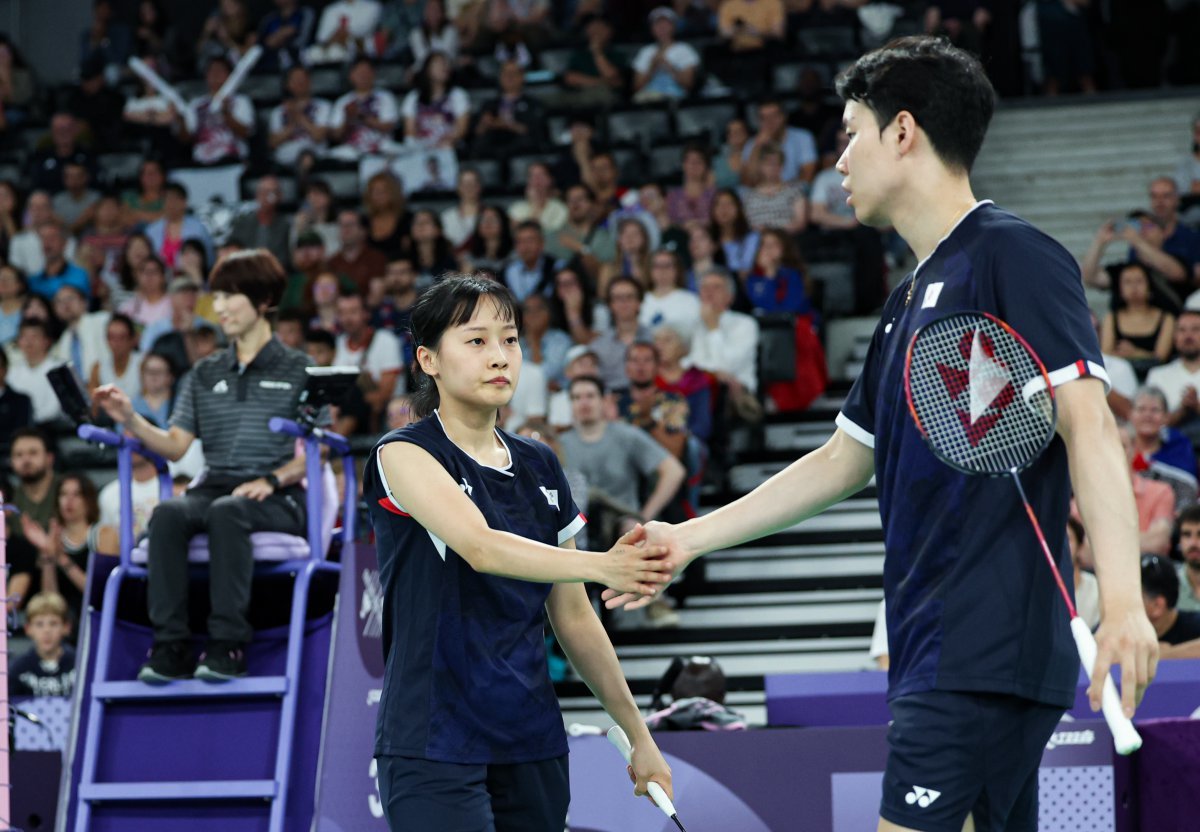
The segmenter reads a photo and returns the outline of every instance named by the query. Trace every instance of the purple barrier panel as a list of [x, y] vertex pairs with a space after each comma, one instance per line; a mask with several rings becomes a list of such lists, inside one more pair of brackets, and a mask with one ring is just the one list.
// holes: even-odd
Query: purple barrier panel
[[[830, 830], [834, 832], [859, 832], [876, 826], [887, 748], [885, 726], [850, 728], [824, 728], [714, 733], [663, 733], [655, 736], [671, 765], [675, 781], [675, 805], [689, 832]], [[1122, 790], [1114, 771], [1111, 739], [1102, 721], [1063, 723], [1046, 749], [1039, 777], [1041, 805], [1039, 832], [1130, 832], [1129, 811], [1120, 807]], [[664, 816], [644, 801], [634, 800], [621, 759], [603, 738], [581, 737], [571, 739], [572, 802], [569, 820], [572, 832], [626, 832], [633, 829], [657, 832], [673, 828]]]
[[[61, 752], [55, 751], [19, 751], [12, 752], [11, 779], [11, 826], [16, 829], [33, 830], [52, 828], [55, 820], [58, 796], [57, 790], [62, 764]], [[0, 819], [6, 830], [10, 819]]]
[[329, 677], [323, 746], [317, 785], [313, 832], [387, 832], [375, 780], [376, 766], [372, 756], [378, 705], [384, 677], [384, 660], [381, 641], [382, 592], [374, 547], [359, 543], [342, 547], [339, 599]]
[[885, 725], [891, 718], [886, 699], [888, 674], [876, 671], [857, 671], [851, 672], [768, 675], [765, 679], [768, 726], [830, 726]]
[[[1150, 720], [1137, 726], [1145, 743], [1133, 760], [1140, 829], [1146, 832], [1194, 832], [1200, 828], [1200, 802], [1196, 795], [1200, 782], [1200, 720]], [[1169, 663], [1165, 662], [1159, 665], [1160, 671]]]
[[[881, 725], [891, 720], [886, 702], [887, 674], [876, 671], [767, 675], [765, 687], [769, 725], [806, 727], [827, 726]], [[1138, 718], [1186, 718], [1200, 711], [1200, 659], [1163, 661], [1138, 711]], [[1076, 705], [1070, 712], [1075, 719], [1093, 719], [1096, 715], [1091, 711], [1086, 694], [1088, 680], [1081, 671], [1077, 688]]]

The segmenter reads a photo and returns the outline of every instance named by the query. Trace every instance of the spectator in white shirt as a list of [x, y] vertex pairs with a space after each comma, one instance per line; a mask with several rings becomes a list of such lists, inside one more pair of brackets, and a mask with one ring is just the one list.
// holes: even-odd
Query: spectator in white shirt
[[343, 290], [337, 301], [337, 320], [342, 333], [337, 337], [334, 364], [338, 366], [355, 366], [361, 370], [360, 383], [366, 402], [371, 408], [373, 421], [378, 422], [392, 396], [396, 389], [403, 370], [403, 360], [400, 342], [392, 332], [383, 329], [375, 330], [368, 325], [369, 315], [364, 297], [355, 290]]
[[308, 70], [299, 64], [288, 69], [285, 80], [286, 99], [272, 111], [269, 123], [269, 143], [274, 152], [274, 158], [281, 166], [293, 166], [302, 152], [309, 151], [316, 155], [322, 155], [326, 145], [331, 115], [331, 106], [328, 102], [311, 96], [311, 80]]
[[92, 366], [106, 350], [106, 326], [111, 314], [106, 311], [88, 312], [88, 299], [76, 286], [64, 285], [58, 289], [53, 299], [54, 314], [65, 327], [53, 351], [56, 358], [71, 365], [81, 379], [86, 378]]
[[[133, 508], [134, 535], [136, 539], [147, 530], [150, 516], [161, 497], [160, 485], [154, 464], [135, 452], [132, 456], [132, 474], [131, 493]], [[100, 490], [98, 500], [100, 512], [99, 525], [120, 528], [120, 482], [114, 479]]]
[[319, 21], [314, 44], [305, 51], [309, 64], [320, 64], [341, 62], [356, 55], [363, 54], [370, 39], [378, 27], [381, 14], [381, 5], [375, 0], [336, 0], [324, 8]]
[[181, 140], [192, 145], [192, 157], [194, 162], [205, 165], [246, 159], [249, 153], [247, 141], [254, 128], [254, 109], [249, 97], [235, 93], [225, 96], [219, 109], [213, 107], [213, 99], [232, 73], [232, 66], [228, 59], [218, 55], [209, 61], [204, 75], [208, 93], [190, 102], [191, 119], [184, 118], [181, 113], [178, 121]]
[[1178, 316], [1174, 337], [1174, 346], [1177, 358], [1169, 363], [1152, 368], [1146, 378], [1146, 385], [1160, 389], [1167, 399], [1168, 413], [1168, 424], [1179, 429], [1195, 441], [1200, 435], [1200, 343], [1200, 311], [1185, 309]]
[[651, 256], [650, 267], [650, 287], [643, 299], [639, 315], [639, 323], [652, 330], [664, 325], [670, 325], [688, 337], [694, 335], [700, 324], [701, 303], [696, 294], [686, 289], [686, 275], [679, 257], [674, 251], [660, 249]]
[[413, 68], [421, 66], [431, 52], [442, 52], [453, 62], [457, 61], [459, 46], [458, 30], [447, 18], [442, 0], [426, 0], [420, 26], [412, 30], [408, 36]]
[[755, 394], [757, 387], [757, 354], [759, 338], [759, 325], [752, 316], [730, 310], [737, 289], [734, 280], [727, 270], [719, 266], [713, 266], [699, 276], [700, 313], [702, 322], [694, 336], [690, 352], [684, 363], [712, 373], [733, 392], [739, 389]]
[[460, 168], [458, 176], [457, 192], [459, 199], [457, 204], [442, 211], [440, 216], [444, 235], [456, 249], [462, 246], [471, 236], [477, 223], [482, 205], [481, 198], [483, 187], [479, 172], [470, 168]]
[[432, 52], [428, 56], [416, 78], [413, 90], [404, 98], [399, 113], [404, 118], [406, 142], [424, 148], [452, 148], [466, 137], [470, 119], [470, 101], [464, 90], [452, 84], [452, 66], [449, 58], [442, 52]]
[[376, 74], [372, 61], [360, 56], [351, 66], [348, 77], [353, 89], [335, 102], [329, 125], [331, 138], [340, 145], [332, 149], [329, 156], [356, 162], [362, 154], [397, 152], [403, 147], [391, 138], [399, 120], [399, 111], [394, 96], [388, 91], [376, 88]]
[[16, 343], [18, 353], [8, 372], [7, 386], [29, 397], [32, 403], [34, 422], [40, 424], [54, 420], [62, 415], [61, 407], [47, 376], [48, 371], [59, 363], [51, 354], [52, 339], [49, 324], [41, 319], [26, 318], [21, 322]]
[[649, 24], [656, 43], [643, 46], [633, 61], [635, 102], [644, 102], [667, 99], [682, 99], [691, 94], [697, 79], [696, 70], [700, 63], [700, 57], [692, 45], [675, 40], [675, 28], [678, 18], [673, 9], [663, 6], [650, 11]]

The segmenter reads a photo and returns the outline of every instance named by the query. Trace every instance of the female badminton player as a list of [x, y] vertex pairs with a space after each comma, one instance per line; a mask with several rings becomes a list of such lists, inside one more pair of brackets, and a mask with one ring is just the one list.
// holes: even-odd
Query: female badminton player
[[[878, 829], [956, 832], [964, 828], [1036, 832], [1038, 767], [1045, 745], [1065, 709], [1073, 705], [1079, 661], [1063, 603], [1016, 489], [1006, 479], [969, 476], [945, 465], [928, 449], [905, 404], [906, 350], [918, 328], [953, 312], [984, 311], [1004, 320], [1029, 343], [1048, 369], [1058, 406], [1057, 436], [1022, 476], [1042, 528], [1064, 530], [1073, 490], [1094, 548], [1103, 610], [1089, 699], [1096, 709], [1111, 664], [1120, 662], [1124, 710], [1129, 717], [1157, 665], [1157, 644], [1140, 599], [1137, 518], [1126, 464], [1105, 396], [1107, 380], [1074, 258], [1054, 240], [1019, 218], [975, 197], [968, 177], [993, 113], [995, 94], [977, 58], [933, 37], [899, 39], [858, 59], [837, 79], [850, 143], [836, 165], [858, 221], [872, 227], [894, 227], [915, 252], [919, 263], [886, 302], [862, 372], [849, 393], [830, 441], [729, 506], [676, 527], [649, 524], [648, 542], [668, 542], [677, 568], [698, 556], [783, 529], [860, 490], [875, 476], [885, 536], [884, 588], [889, 640], [889, 700], [893, 716]], [[1049, 542], [1060, 572], [1070, 575], [1070, 556], [1063, 530]], [[963, 403], [963, 418], [999, 419], [1000, 398], [981, 413]], [[606, 592], [610, 607], [638, 600]]]
[[520, 375], [519, 312], [510, 290], [480, 277], [458, 276], [439, 280], [414, 306], [411, 323], [419, 369], [412, 407], [421, 420], [382, 437], [369, 458], [363, 484], [375, 533], [385, 598], [383, 629], [386, 670], [375, 743], [380, 791], [390, 829], [448, 832], [563, 832], [569, 799], [567, 743], [558, 702], [548, 674], [543, 630], [547, 616], [575, 669], [634, 744], [630, 768], [637, 794], [646, 794], [649, 779], [671, 792], [671, 773], [644, 724], [620, 670], [615, 652], [581, 583], [588, 579], [640, 594], [653, 593], [669, 576], [664, 547], [642, 545], [640, 526], [606, 553], [576, 551], [572, 540], [586, 521], [575, 506], [562, 468], [547, 445], [497, 429], [497, 412], [511, 400]]

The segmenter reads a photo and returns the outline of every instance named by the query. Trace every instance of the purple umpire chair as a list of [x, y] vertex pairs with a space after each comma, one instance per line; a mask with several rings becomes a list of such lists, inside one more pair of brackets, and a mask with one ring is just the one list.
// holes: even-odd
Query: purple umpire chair
[[[171, 829], [175, 832], [214, 828], [276, 832], [310, 827], [331, 644], [332, 612], [311, 618], [314, 603], [310, 590], [315, 577], [330, 574], [333, 586], [341, 565], [328, 559], [340, 506], [342, 519], [339, 540], [346, 545], [355, 539], [357, 492], [355, 469], [348, 441], [316, 426], [311, 409], [300, 421], [272, 418], [269, 429], [303, 440], [306, 460], [307, 533], [305, 537], [268, 532], [252, 533], [256, 577], [287, 576], [293, 580], [288, 626], [257, 632], [247, 650], [248, 676], [218, 685], [190, 679], [152, 687], [134, 679], [149, 642], [150, 631], [122, 615], [122, 586], [147, 577], [145, 548], [134, 541], [131, 490], [133, 453], [141, 454], [156, 465], [163, 500], [173, 491], [165, 461], [134, 439], [88, 424], [78, 428], [80, 438], [117, 449], [121, 498], [119, 559], [100, 588], [98, 574], [89, 578], [89, 608], [80, 641], [84, 653], [75, 700], [76, 725], [64, 770], [67, 822], [58, 828], [89, 832]], [[195, 577], [203, 576], [208, 557], [207, 537], [201, 534], [186, 544]], [[322, 446], [341, 459], [346, 485], [340, 501], [332, 468], [321, 460]]]

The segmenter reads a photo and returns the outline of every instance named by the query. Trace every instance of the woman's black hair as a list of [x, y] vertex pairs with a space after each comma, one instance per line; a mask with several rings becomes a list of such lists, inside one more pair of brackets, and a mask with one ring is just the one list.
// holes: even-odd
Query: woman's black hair
[[[503, 319], [515, 323], [519, 333], [521, 328], [520, 307], [511, 291], [504, 285], [476, 275], [459, 274], [446, 276], [424, 292], [411, 310], [410, 329], [414, 347], [425, 347], [430, 350], [436, 350], [445, 331], [470, 322], [481, 299], [487, 297], [494, 303]], [[414, 362], [414, 383], [411, 395], [414, 416], [419, 419], [430, 415], [440, 405], [440, 396], [435, 381], [422, 371], [418, 362]]]
[[418, 101], [422, 104], [427, 105], [433, 103], [433, 83], [430, 76], [429, 68], [434, 59], [439, 57], [446, 61], [450, 69], [451, 77], [446, 80], [444, 94], [448, 94], [453, 86], [453, 63], [444, 51], [434, 50], [428, 54], [423, 62], [415, 80], [414, 85], [418, 93]]
[[210, 267], [206, 250], [202, 242], [195, 238], [187, 238], [182, 243], [179, 251], [192, 250], [199, 254], [201, 261], [201, 279], [207, 281], [209, 275]]
[[715, 193], [710, 208], [710, 233], [718, 248], [722, 248], [721, 229], [715, 218], [715, 210], [717, 202], [722, 196], [727, 196], [733, 199], [737, 209], [737, 214], [733, 221], [734, 233], [739, 240], [745, 238], [752, 230], [745, 212], [744, 205], [737, 191], [731, 188], [722, 188]]
[[484, 205], [480, 208], [473, 233], [465, 245], [472, 257], [479, 258], [487, 255], [486, 242], [479, 232], [480, 223], [485, 213], [493, 213], [499, 218], [500, 228], [499, 249], [497, 254], [501, 259], [506, 258], [512, 253], [514, 245], [513, 235], [508, 217], [502, 209], [494, 205]]

